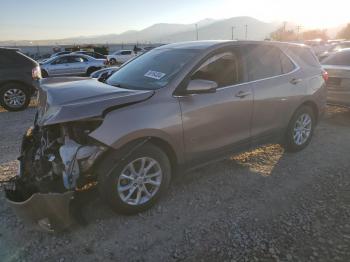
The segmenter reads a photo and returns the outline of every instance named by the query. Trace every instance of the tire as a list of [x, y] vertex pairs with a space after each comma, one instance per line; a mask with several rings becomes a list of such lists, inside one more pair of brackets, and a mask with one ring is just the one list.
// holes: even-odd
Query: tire
[[11, 111], [21, 111], [27, 108], [30, 102], [31, 96], [30, 92], [29, 87], [19, 83], [13, 82], [12, 83], [8, 83], [0, 87], [0, 105], [4, 107], [6, 110]]
[[95, 67], [90, 67], [89, 69], [88, 67], [87, 74], [86, 72], [87, 76], [89, 76], [98, 69]]
[[295, 113], [292, 118], [290, 122], [286, 133], [285, 146], [286, 151], [291, 152], [297, 152], [303, 150], [311, 141], [314, 131], [316, 120], [314, 112], [312, 108], [308, 106], [301, 106]]
[[111, 65], [115, 65], [117, 62], [115, 58], [111, 58], [109, 61], [109, 62]]
[[[166, 154], [159, 148], [150, 143], [144, 145], [137, 149], [123, 160], [110, 172], [100, 173], [98, 177], [98, 184], [100, 195], [108, 204], [108, 205], [118, 213], [125, 214], [135, 214], [146, 210], [155, 204], [161, 195], [164, 194], [169, 186], [171, 178], [171, 164]], [[143, 160], [144, 162], [144, 170], [151, 166], [148, 172], [144, 171], [143, 176], [140, 171]], [[136, 172], [132, 172], [133, 165]], [[115, 161], [108, 162], [115, 164]], [[108, 156], [113, 159], [113, 155]], [[149, 193], [147, 196], [145, 189]]]

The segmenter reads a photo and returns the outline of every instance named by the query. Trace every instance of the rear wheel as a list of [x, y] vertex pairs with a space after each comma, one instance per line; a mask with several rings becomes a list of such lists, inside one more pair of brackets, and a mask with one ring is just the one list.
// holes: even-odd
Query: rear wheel
[[117, 64], [117, 62], [115, 58], [111, 58], [109, 61], [110, 64], [113, 65]]
[[313, 111], [311, 107], [305, 106], [301, 106], [296, 112], [291, 120], [287, 130], [286, 139], [286, 150], [292, 152], [296, 152], [301, 150], [305, 148], [311, 141], [313, 135], [315, 123], [315, 116]]
[[145, 210], [154, 205], [159, 198], [167, 189], [169, 185], [171, 177], [171, 169], [169, 160], [166, 154], [159, 148], [151, 144], [146, 144], [138, 149], [125, 159], [121, 161], [117, 167], [108, 174], [100, 174], [99, 179], [99, 191], [104, 200], [117, 212], [127, 214], [134, 214]]
[[8, 83], [1, 87], [0, 92], [0, 103], [6, 110], [11, 111], [20, 111], [26, 109], [30, 102], [30, 95], [29, 88], [26, 86], [19, 83]]

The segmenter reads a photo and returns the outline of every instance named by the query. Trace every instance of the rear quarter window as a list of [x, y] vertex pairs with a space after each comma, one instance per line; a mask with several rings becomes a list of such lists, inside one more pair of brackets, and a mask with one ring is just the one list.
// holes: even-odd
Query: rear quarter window
[[293, 71], [296, 67], [292, 61], [291, 61], [289, 57], [282, 52], [281, 52], [280, 56], [282, 68], [282, 72], [285, 74]]
[[23, 54], [19, 52], [7, 51], [3, 52], [0, 52], [0, 65], [1, 67], [18, 66], [34, 66], [35, 62], [34, 61]]
[[306, 65], [308, 66], [320, 68], [320, 64], [317, 58], [314, 54], [313, 52], [310, 48], [302, 47], [294, 46], [296, 47], [288, 47], [289, 50], [302, 62]]

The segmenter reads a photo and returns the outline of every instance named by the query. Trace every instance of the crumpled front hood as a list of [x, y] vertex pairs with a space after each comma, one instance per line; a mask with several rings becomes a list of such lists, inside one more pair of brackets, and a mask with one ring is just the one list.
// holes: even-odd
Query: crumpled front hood
[[143, 101], [151, 97], [155, 92], [148, 90], [144, 91], [124, 89], [111, 86], [100, 82], [95, 79], [76, 77], [62, 77], [60, 78], [42, 79], [39, 87], [38, 112], [37, 124], [41, 126], [73, 121], [94, 117], [101, 116], [106, 109]]

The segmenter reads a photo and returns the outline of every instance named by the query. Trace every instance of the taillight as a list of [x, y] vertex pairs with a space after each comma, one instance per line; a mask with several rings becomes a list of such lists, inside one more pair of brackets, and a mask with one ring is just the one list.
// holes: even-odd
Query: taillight
[[32, 79], [34, 80], [38, 80], [42, 78], [42, 76], [40, 66], [37, 66], [33, 68], [32, 71]]
[[322, 76], [326, 83], [328, 81], [329, 77], [328, 72], [324, 71], [323, 70]]

